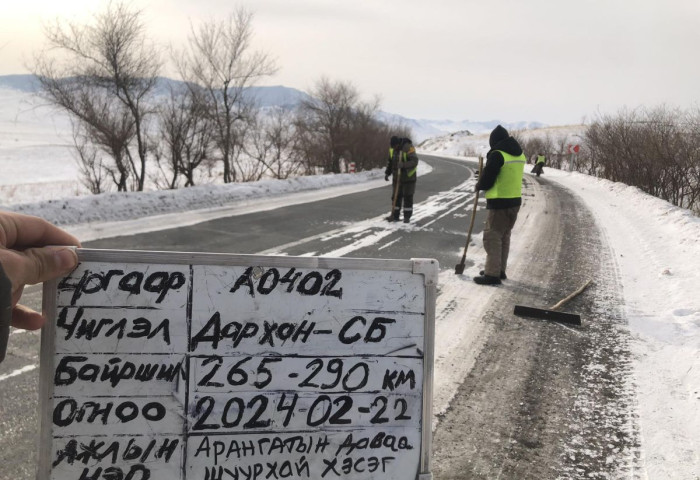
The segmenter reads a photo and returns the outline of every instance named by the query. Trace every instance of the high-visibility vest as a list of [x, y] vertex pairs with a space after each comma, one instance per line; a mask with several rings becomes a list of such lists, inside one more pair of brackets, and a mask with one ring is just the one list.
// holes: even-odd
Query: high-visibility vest
[[487, 199], [510, 198], [517, 198], [521, 197], [523, 173], [527, 160], [524, 154], [518, 156], [514, 156], [502, 151], [498, 150], [504, 158], [504, 162], [494, 184], [490, 189], [486, 191], [485, 196]]
[[543, 155], [538, 155], [537, 158], [536, 164], [537, 162], [537, 164], [541, 163], [545, 163], [545, 156]]
[[[415, 175], [417, 170], [417, 166], [411, 170], [407, 172], [407, 177], [411, 177]], [[406, 152], [402, 152], [399, 154], [403, 156], [403, 160], [402, 161], [405, 162], [407, 161], [407, 154]], [[389, 150], [389, 155], [393, 160], [393, 155], [394, 151], [392, 147]], [[397, 165], [398, 168], [400, 168], [400, 165]], [[400, 162], [402, 160], [400, 158], [399, 160]]]
[[[410, 177], [414, 176], [415, 175], [417, 170], [417, 166], [411, 170], [407, 172], [407, 176]], [[403, 161], [406, 162], [407, 160], [407, 154], [406, 152], [402, 152], [403, 154]], [[411, 150], [408, 152], [414, 152], [416, 148], [412, 147], [411, 146]]]

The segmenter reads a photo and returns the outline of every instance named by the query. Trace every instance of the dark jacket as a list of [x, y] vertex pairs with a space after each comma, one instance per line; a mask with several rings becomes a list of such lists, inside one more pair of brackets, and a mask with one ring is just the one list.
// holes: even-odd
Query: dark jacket
[[[506, 129], [499, 125], [491, 132], [489, 140], [490, 149], [486, 157], [486, 164], [475, 187], [479, 190], [489, 190], [495, 183], [499, 173], [504, 163], [504, 159], [499, 150], [511, 155], [518, 156], [522, 154], [523, 150], [515, 139], [509, 135]], [[522, 205], [522, 200], [519, 196], [518, 198], [507, 198], [487, 199], [487, 209], [505, 209]]]
[[419, 159], [410, 139], [404, 138], [400, 148], [395, 148], [393, 158], [388, 159], [387, 165], [385, 171], [385, 176], [393, 175], [393, 183], [396, 181], [398, 169], [401, 168], [401, 184], [415, 183], [417, 179], [417, 172], [410, 176], [407, 174], [417, 167]]
[[1, 264], [0, 265], [0, 363], [4, 359], [8, 342], [10, 325], [12, 314], [11, 281], [6, 276]]

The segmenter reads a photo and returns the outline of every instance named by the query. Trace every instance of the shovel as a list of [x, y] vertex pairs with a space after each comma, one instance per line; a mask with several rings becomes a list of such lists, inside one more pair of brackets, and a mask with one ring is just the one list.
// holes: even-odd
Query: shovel
[[[463, 255], [461, 259], [460, 263], [455, 266], [455, 274], [459, 275], [463, 274], [465, 267], [465, 263], [468, 246], [469, 245], [473, 228], [476, 214], [479, 196], [479, 191], [477, 190], [475, 194], [473, 209], [469, 228], [466, 243], [464, 249]], [[483, 162], [483, 158], [479, 156], [479, 176], [481, 176]]]
[[390, 214], [386, 221], [394, 221], [394, 213], [396, 205], [401, 177], [401, 168], [397, 168], [396, 185], [394, 190], [394, 194], [392, 200], [392, 205]]

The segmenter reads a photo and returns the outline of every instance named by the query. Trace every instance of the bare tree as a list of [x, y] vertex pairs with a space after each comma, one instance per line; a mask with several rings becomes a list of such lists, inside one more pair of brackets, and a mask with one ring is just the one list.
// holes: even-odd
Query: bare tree
[[[147, 43], [140, 11], [131, 9], [121, 2], [109, 2], [104, 11], [95, 15], [92, 24], [86, 25], [58, 21], [44, 29], [50, 48], [36, 55], [32, 71], [38, 76], [43, 96], [50, 102], [69, 113], [72, 117], [85, 124], [84, 132], [100, 136], [90, 140], [113, 156], [117, 168], [112, 174], [119, 191], [127, 189], [126, 177], [134, 175], [133, 189], [143, 190], [146, 176], [147, 152], [146, 130], [148, 117], [151, 111], [147, 101], [154, 89], [161, 64], [157, 49]], [[130, 154], [129, 143], [117, 146], [106, 129], [107, 125], [117, 123], [122, 127], [117, 137], [123, 137], [127, 129], [136, 143], [136, 155]], [[60, 65], [50, 54], [58, 50], [65, 58]]]
[[169, 98], [161, 104], [158, 116], [160, 142], [151, 142], [155, 149], [154, 155], [157, 160], [166, 188], [175, 189], [178, 185], [178, 177], [182, 176], [185, 180], [184, 187], [194, 186], [196, 181], [195, 174], [198, 169], [204, 162], [211, 160], [212, 148], [212, 127], [211, 120], [207, 115], [205, 103], [200, 92], [195, 89], [176, 89], [171, 87]]
[[324, 77], [319, 80], [314, 88], [310, 93], [310, 99], [301, 101], [297, 123], [297, 128], [305, 133], [304, 138], [314, 144], [316, 148], [308, 149], [308, 153], [318, 157], [309, 159], [317, 166], [323, 167], [325, 172], [340, 173], [340, 158], [349, 145], [349, 133], [355, 109], [359, 106], [359, 94], [356, 88], [349, 82], [333, 82]]
[[81, 183], [93, 194], [99, 194], [107, 191], [105, 175], [106, 171], [103, 167], [103, 162], [98, 150], [90, 141], [88, 135], [81, 131], [82, 123], [78, 122], [73, 122], [73, 141], [78, 155], [76, 160], [82, 177]]
[[407, 126], [399, 124], [391, 126], [377, 119], [376, 114], [380, 106], [377, 99], [373, 103], [361, 104], [354, 111], [350, 133], [350, 146], [348, 150], [355, 165], [357, 171], [367, 170], [372, 168], [385, 167], [388, 156], [390, 136], [396, 136], [406, 138], [411, 138], [411, 130]]
[[688, 170], [688, 185], [686, 197], [688, 205], [693, 205], [696, 213], [700, 215], [700, 107], [696, 106], [693, 110], [687, 113], [684, 118], [688, 133], [687, 138], [686, 147], [684, 153], [687, 159], [689, 165]]
[[192, 88], [202, 88], [206, 94], [209, 114], [214, 126], [214, 141], [218, 149], [223, 165], [224, 183], [237, 181], [235, 162], [239, 160], [245, 142], [242, 136], [248, 131], [244, 124], [250, 120], [251, 102], [245, 95], [245, 89], [253, 84], [262, 77], [273, 74], [276, 70], [275, 64], [265, 52], [251, 51], [252, 27], [253, 14], [241, 8], [223, 20], [206, 22], [197, 28], [192, 27], [188, 47], [178, 62], [178, 67], [183, 78]]
[[247, 151], [250, 157], [256, 160], [273, 178], [286, 179], [303, 171], [303, 164], [298, 159], [296, 146], [297, 142], [292, 113], [288, 110], [283, 108], [275, 108], [266, 116], [258, 115], [255, 125], [252, 129]]
[[393, 135], [410, 137], [410, 130], [400, 125], [393, 128], [378, 119], [379, 99], [368, 102], [361, 102], [359, 92], [351, 83], [339, 81], [334, 82], [322, 77], [310, 94], [310, 99], [301, 102], [295, 123], [297, 138], [297, 150], [306, 160], [306, 170], [312, 173], [319, 167], [325, 172], [341, 173], [341, 158], [354, 162], [358, 170], [383, 166], [386, 161], [389, 145], [389, 138]]

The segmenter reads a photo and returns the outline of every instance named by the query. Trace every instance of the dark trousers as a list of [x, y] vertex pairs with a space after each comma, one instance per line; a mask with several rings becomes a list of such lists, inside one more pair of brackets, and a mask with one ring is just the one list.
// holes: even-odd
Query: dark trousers
[[511, 232], [517, 218], [520, 206], [503, 209], [491, 209], [487, 210], [487, 218], [483, 234], [483, 241], [487, 256], [484, 270], [485, 275], [490, 276], [499, 277], [501, 272], [506, 271], [510, 245]]
[[415, 190], [415, 182], [412, 183], [400, 184], [398, 188], [397, 197], [395, 201], [393, 195], [396, 190], [396, 185], [393, 186], [392, 195], [392, 203], [394, 206], [393, 212], [392, 212], [394, 219], [398, 220], [400, 217], [401, 210], [403, 206], [404, 219], [410, 219], [413, 212], [413, 198]]

